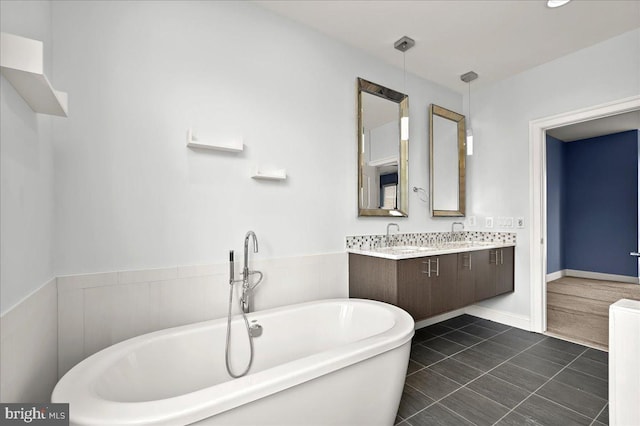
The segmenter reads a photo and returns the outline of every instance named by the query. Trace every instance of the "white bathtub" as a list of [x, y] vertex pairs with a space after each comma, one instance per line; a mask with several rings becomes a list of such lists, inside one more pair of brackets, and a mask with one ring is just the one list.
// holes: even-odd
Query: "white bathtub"
[[[255, 356], [251, 370], [244, 378], [231, 379], [226, 372], [224, 362], [226, 318], [163, 330], [130, 339], [105, 349], [76, 365], [59, 382], [53, 392], [52, 402], [69, 402], [71, 425], [279, 425], [393, 425], [405, 378], [415, 321], [405, 311], [384, 303], [355, 299], [336, 299], [295, 305], [252, 313], [248, 317], [263, 326], [263, 335], [254, 339]], [[235, 371], [241, 371], [249, 353], [243, 320], [238, 315], [233, 322], [232, 358]]]

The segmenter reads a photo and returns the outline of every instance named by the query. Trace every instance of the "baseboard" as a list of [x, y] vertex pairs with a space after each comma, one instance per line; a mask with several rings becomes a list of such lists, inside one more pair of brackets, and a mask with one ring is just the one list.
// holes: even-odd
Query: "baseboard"
[[479, 305], [472, 305], [464, 308], [464, 313], [510, 326], [529, 331], [531, 330], [531, 321], [529, 317], [514, 314], [489, 308]]
[[452, 311], [422, 320], [415, 322], [415, 329], [418, 329], [456, 317], [465, 313], [465, 308], [461, 308], [454, 311]]
[[622, 275], [610, 274], [596, 272], [576, 270], [568, 269], [564, 269], [564, 276], [567, 276], [580, 278], [600, 280], [622, 282], [636, 284], [640, 284], [640, 281], [638, 277]]
[[454, 311], [449, 312], [416, 322], [415, 327], [416, 330], [463, 314], [467, 314], [492, 321], [529, 331], [531, 330], [530, 318], [492, 309], [477, 305], [471, 305]]
[[547, 274], [546, 277], [546, 282], [550, 282], [561, 278], [565, 276], [566, 274], [566, 270], [560, 270], [555, 272]]

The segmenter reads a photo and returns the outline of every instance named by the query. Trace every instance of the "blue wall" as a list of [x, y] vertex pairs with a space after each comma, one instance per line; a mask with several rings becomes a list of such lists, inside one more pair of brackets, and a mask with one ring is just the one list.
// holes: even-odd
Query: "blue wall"
[[562, 217], [564, 210], [564, 163], [565, 143], [553, 137], [547, 135], [547, 273], [555, 272], [565, 269], [564, 262], [564, 244], [562, 230]]
[[638, 261], [628, 253], [638, 249], [638, 156], [639, 132], [634, 130], [616, 134], [564, 143], [547, 136], [548, 198], [547, 216], [548, 240], [548, 273], [563, 269], [568, 269], [631, 276], [638, 276]]

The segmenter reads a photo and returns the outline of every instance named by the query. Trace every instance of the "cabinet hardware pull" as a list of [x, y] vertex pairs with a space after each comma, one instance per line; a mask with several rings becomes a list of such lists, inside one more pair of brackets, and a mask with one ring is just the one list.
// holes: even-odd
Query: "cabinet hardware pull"
[[426, 264], [427, 266], [426, 270], [423, 269], [422, 272], [423, 274], [427, 274], [428, 278], [431, 278], [433, 273], [435, 272], [435, 277], [439, 276], [439, 258], [436, 258], [435, 261], [436, 268], [434, 272], [431, 267], [431, 265], [432, 259], [428, 258], [426, 262], [423, 261], [422, 264]]
[[422, 272], [423, 274], [427, 274], [427, 275], [430, 279], [431, 275], [431, 268], [430, 263], [431, 265], [431, 259], [427, 259], [427, 262], [423, 261], [420, 263], [428, 265], [427, 266], [427, 268], [426, 272], [423, 268]]
[[505, 264], [504, 263], [503, 251], [504, 250], [500, 249], [501, 265]]
[[463, 255], [462, 260], [463, 258], [462, 263], [462, 269], [466, 269], [468, 266], [468, 260], [466, 256], [467, 255]]
[[463, 259], [462, 269], [466, 269], [470, 270], [472, 269], [471, 262], [471, 255], [468, 253], [464, 253], [463, 255], [462, 253]]

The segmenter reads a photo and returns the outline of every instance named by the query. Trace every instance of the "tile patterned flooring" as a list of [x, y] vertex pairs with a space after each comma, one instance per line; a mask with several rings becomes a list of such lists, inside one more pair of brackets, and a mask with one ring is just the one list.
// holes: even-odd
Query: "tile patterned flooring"
[[405, 385], [395, 425], [405, 426], [444, 425], [545, 425], [551, 426], [586, 425], [600, 426], [608, 424], [608, 353], [543, 335], [529, 332], [468, 315], [463, 315], [417, 330], [414, 337]]

